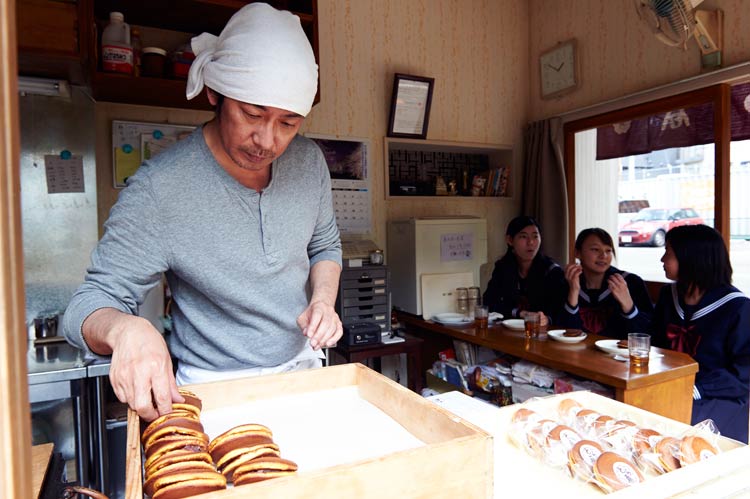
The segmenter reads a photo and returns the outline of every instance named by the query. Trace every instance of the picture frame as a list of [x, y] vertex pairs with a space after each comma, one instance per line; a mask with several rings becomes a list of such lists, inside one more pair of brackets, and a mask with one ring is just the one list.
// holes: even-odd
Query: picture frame
[[434, 84], [434, 78], [395, 73], [394, 80], [387, 136], [393, 137], [426, 139]]

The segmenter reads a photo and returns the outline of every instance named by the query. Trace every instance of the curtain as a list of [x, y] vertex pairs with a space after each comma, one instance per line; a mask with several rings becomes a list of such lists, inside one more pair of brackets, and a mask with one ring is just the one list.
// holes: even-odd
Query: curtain
[[564, 265], [568, 262], [568, 202], [563, 161], [563, 127], [561, 118], [553, 118], [528, 124], [524, 135], [525, 157], [521, 207], [523, 214], [534, 217], [542, 227], [542, 252]]
[[[703, 104], [694, 107], [677, 109], [643, 118], [604, 126], [597, 128], [597, 147], [596, 160], [602, 160], [644, 154], [654, 151], [677, 147], [683, 147], [714, 143], [713, 115], [713, 104]], [[731, 113], [731, 141], [739, 141], [750, 139], [750, 83], [733, 86], [730, 99]]]

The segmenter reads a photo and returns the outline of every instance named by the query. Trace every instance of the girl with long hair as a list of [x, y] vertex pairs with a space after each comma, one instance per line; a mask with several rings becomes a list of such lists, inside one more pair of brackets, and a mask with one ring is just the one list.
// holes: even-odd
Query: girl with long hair
[[564, 272], [568, 287], [567, 300], [563, 308], [558, 321], [561, 326], [582, 329], [587, 332], [624, 340], [628, 333], [649, 331], [653, 307], [643, 280], [639, 276], [616, 268], [612, 264], [615, 253], [612, 237], [602, 228], [589, 228], [580, 232], [575, 243], [575, 256], [580, 262], [567, 265]]
[[507, 251], [504, 256], [497, 261], [483, 298], [490, 311], [498, 312], [507, 318], [536, 314], [540, 315], [540, 325], [547, 325], [550, 317], [554, 317], [563, 298], [565, 283], [561, 267], [550, 258], [540, 253], [542, 238], [540, 224], [531, 217], [522, 215], [515, 218], [508, 224], [506, 232]]
[[693, 396], [692, 424], [711, 418], [723, 435], [748, 443], [748, 397], [750, 390], [750, 299], [731, 284], [732, 270], [727, 249], [722, 237], [714, 228], [703, 225], [673, 227], [666, 235], [665, 253], [661, 259], [666, 276], [674, 282], [662, 288], [654, 314], [652, 344], [687, 353], [699, 363], [699, 371], [696, 376]]

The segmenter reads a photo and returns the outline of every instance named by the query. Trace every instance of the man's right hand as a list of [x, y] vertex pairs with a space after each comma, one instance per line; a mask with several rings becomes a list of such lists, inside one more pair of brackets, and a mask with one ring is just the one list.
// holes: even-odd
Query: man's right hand
[[105, 355], [111, 353], [112, 357], [109, 378], [115, 394], [121, 402], [127, 403], [130, 408], [137, 411], [140, 417], [148, 422], [171, 411], [173, 402], [184, 402], [184, 398], [179, 394], [172, 369], [172, 363], [167, 346], [162, 336], [148, 320], [109, 308], [97, 310], [84, 321], [83, 328], [84, 336], [89, 346], [94, 352]]

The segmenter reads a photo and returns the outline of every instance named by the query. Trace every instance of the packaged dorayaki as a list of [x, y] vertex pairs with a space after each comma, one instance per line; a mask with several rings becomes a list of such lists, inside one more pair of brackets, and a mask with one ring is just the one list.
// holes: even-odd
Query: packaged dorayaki
[[531, 409], [536, 399], [531, 399], [519, 407], [512, 416], [508, 436], [514, 444], [547, 465], [564, 471], [569, 477], [594, 484], [606, 493], [614, 492], [641, 482], [651, 477], [671, 471], [711, 457], [719, 453], [718, 440], [719, 434], [712, 420], [705, 421], [680, 434], [675, 434], [664, 427], [641, 427], [622, 414], [606, 414], [587, 408], [572, 398], [563, 398], [554, 409], [542, 411], [537, 408]]

